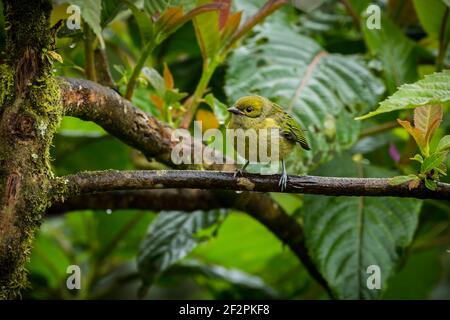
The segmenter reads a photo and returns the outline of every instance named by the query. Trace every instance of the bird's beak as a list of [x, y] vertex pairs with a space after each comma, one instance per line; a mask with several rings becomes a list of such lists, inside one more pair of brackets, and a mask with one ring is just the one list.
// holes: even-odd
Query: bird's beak
[[229, 112], [237, 115], [241, 115], [244, 113], [236, 107], [234, 106], [231, 107], [226, 110], [229, 111]]

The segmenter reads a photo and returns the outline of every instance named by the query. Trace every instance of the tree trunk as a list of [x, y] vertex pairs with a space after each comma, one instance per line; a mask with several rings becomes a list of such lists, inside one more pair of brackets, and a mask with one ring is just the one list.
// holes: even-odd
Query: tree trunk
[[48, 185], [52, 174], [49, 162], [49, 150], [54, 132], [60, 120], [62, 112], [59, 86], [52, 76], [52, 54], [54, 40], [49, 24], [49, 19], [52, 6], [49, 0], [4, 0], [7, 31], [6, 56], [5, 64], [0, 65], [0, 299], [15, 299], [20, 293], [20, 289], [27, 285], [25, 266], [35, 232], [48, 205]]

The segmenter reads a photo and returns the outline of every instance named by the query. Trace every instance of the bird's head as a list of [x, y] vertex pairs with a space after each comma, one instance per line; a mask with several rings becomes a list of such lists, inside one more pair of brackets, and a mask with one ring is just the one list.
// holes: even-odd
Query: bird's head
[[234, 115], [240, 117], [257, 118], [261, 116], [263, 112], [266, 107], [268, 100], [263, 97], [254, 95], [252, 96], [246, 96], [239, 99], [236, 102], [233, 106], [227, 109], [230, 112]]

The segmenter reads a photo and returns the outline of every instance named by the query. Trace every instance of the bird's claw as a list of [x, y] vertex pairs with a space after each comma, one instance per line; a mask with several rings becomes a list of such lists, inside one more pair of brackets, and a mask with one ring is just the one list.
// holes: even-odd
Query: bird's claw
[[282, 192], [286, 190], [288, 178], [287, 174], [284, 171], [281, 175], [280, 179], [278, 184]]

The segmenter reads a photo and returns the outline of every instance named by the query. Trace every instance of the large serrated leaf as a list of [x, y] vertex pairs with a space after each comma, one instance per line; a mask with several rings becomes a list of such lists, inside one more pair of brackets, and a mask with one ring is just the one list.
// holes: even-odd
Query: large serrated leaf
[[102, 47], [104, 47], [104, 43], [102, 35], [101, 21], [102, 7], [102, 0], [70, 0], [69, 2], [80, 7], [81, 15], [82, 18], [93, 31], [98, 38]]
[[200, 240], [196, 235], [199, 231], [209, 228], [223, 218], [224, 212], [220, 210], [206, 212], [204, 211], [197, 211], [190, 213], [174, 211], [160, 213], [151, 225], [147, 236], [142, 243], [138, 259], [138, 267], [145, 284], [148, 285], [159, 275], [188, 254], [196, 247]]
[[[421, 201], [413, 199], [362, 197], [343, 197], [305, 196], [304, 213], [304, 227], [307, 246], [316, 265], [338, 298], [347, 299], [376, 299], [386, 287], [388, 279], [394, 272], [403, 251], [411, 242], [418, 223], [418, 218], [421, 205]], [[341, 176], [360, 176], [362, 171], [368, 177], [380, 177], [393, 176], [392, 172], [369, 166], [352, 163], [351, 157], [343, 157], [335, 160], [321, 169], [319, 174]], [[372, 265], [379, 266], [381, 273], [381, 289], [369, 289], [367, 285], [368, 278], [371, 274], [367, 272], [367, 268]]]
[[450, 70], [444, 70], [444, 71], [425, 76], [426, 77], [412, 84], [406, 84], [401, 86], [398, 91], [387, 99], [380, 103], [379, 107], [374, 111], [367, 114], [361, 117], [357, 118], [359, 120], [364, 119], [383, 113], [407, 109], [415, 108], [420, 106], [438, 104], [444, 104], [450, 102]]
[[403, 31], [393, 23], [390, 19], [383, 15], [380, 22], [382, 27], [378, 29], [369, 29], [366, 23], [367, 17], [363, 18], [361, 25], [366, 43], [371, 53], [377, 56], [382, 63], [384, 77], [386, 81], [387, 90], [389, 94], [394, 93], [397, 87], [405, 83], [411, 83], [418, 79], [416, 46], [414, 42], [404, 35]]
[[371, 74], [365, 66], [354, 57], [327, 53], [313, 40], [277, 24], [265, 23], [259, 29], [255, 36], [248, 40], [246, 44], [235, 51], [230, 59], [226, 77], [226, 85], [225, 89], [231, 103], [240, 97], [251, 94], [259, 94], [265, 96], [281, 105], [285, 110], [293, 115], [306, 131], [307, 138], [310, 142], [312, 151], [305, 154], [307, 166], [329, 158], [334, 151], [349, 148], [357, 139], [360, 127], [358, 123], [352, 120], [353, 116], [375, 105], [384, 89], [380, 81]]

